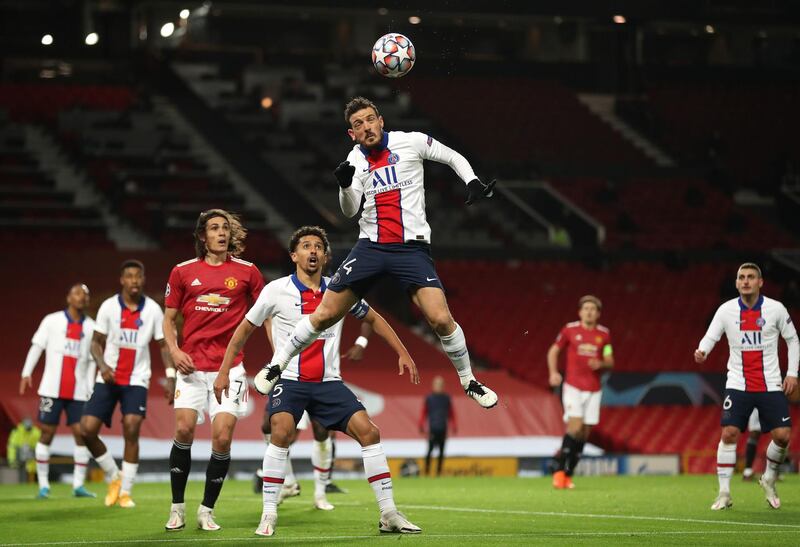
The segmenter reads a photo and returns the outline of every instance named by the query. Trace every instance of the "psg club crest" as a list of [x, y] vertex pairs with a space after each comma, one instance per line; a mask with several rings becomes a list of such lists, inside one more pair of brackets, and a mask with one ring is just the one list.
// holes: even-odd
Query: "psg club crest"
[[392, 165], [396, 164], [399, 160], [399, 155], [395, 153], [393, 153], [388, 156], [388, 162], [391, 166]]
[[232, 277], [227, 277], [224, 281], [225, 286], [230, 290], [234, 289], [237, 286], [238, 282], [236, 278]]
[[756, 321], [756, 325], [760, 327], [763, 327], [766, 323], [765, 319], [763, 317], [759, 317]]

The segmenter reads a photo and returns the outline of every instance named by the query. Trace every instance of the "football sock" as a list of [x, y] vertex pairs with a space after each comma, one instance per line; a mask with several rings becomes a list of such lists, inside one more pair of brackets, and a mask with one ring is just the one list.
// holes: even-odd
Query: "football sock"
[[470, 359], [463, 330], [456, 322], [456, 328], [451, 334], [439, 337], [444, 351], [453, 364], [457, 371], [462, 386], [466, 388], [474, 377], [471, 370]]
[[776, 444], [774, 440], [771, 440], [766, 452], [767, 465], [763, 476], [765, 480], [769, 480], [770, 481], [775, 480], [778, 467], [783, 463], [788, 447], [781, 447]]
[[265, 453], [262, 464], [263, 476], [263, 487], [262, 491], [263, 509], [263, 513], [276, 514], [279, 495], [284, 483], [286, 468], [286, 462], [288, 459], [288, 448], [281, 448], [269, 443]]
[[126, 461], [122, 461], [122, 472], [121, 493], [125, 493], [130, 494], [132, 490], [132, 487], [138, 471], [138, 463], [130, 463]]
[[758, 440], [751, 437], [749, 437], [747, 441], [746, 447], [745, 464], [745, 469], [752, 469], [756, 454], [758, 442]]
[[286, 465], [286, 471], [285, 476], [284, 485], [287, 486], [295, 484], [297, 480], [294, 474], [292, 461], [290, 455], [287, 454]]
[[558, 467], [557, 471], [565, 471], [569, 474], [571, 474], [570, 464], [574, 453], [577, 449], [577, 440], [569, 434], [565, 434], [562, 440], [562, 444], [559, 456], [557, 457]]
[[184, 497], [186, 486], [191, 468], [191, 443], [184, 443], [174, 440], [169, 459], [171, 489], [172, 491], [172, 503], [185, 503]]
[[281, 370], [285, 369], [291, 359], [300, 353], [314, 342], [320, 335], [322, 331], [316, 331], [312, 326], [308, 315], [304, 315], [297, 323], [289, 338], [289, 343], [285, 344], [282, 348], [276, 350], [271, 363], [280, 365]]
[[575, 440], [575, 447], [567, 463], [567, 470], [566, 472], [568, 476], [572, 476], [581, 458], [585, 442]]
[[336, 458], [336, 442], [334, 438], [329, 436], [331, 449], [331, 463], [330, 468], [331, 468], [326, 481], [326, 485], [332, 483], [332, 479], [333, 463]]
[[730, 484], [734, 469], [736, 460], [736, 444], [727, 444], [720, 441], [717, 453], [717, 470], [720, 492], [730, 492]]
[[77, 489], [84, 485], [90, 458], [90, 452], [86, 446], [80, 446], [76, 445], [74, 448], [73, 457], [74, 462], [73, 479], [73, 489]]
[[99, 456], [94, 459], [104, 472], [107, 480], [114, 480], [117, 476], [119, 472], [119, 469], [114, 459], [108, 451]]
[[49, 470], [50, 448], [49, 446], [39, 442], [36, 443], [35, 450], [35, 455], [37, 475], [39, 486], [41, 488], [50, 488], [49, 477]]
[[213, 509], [219, 496], [227, 473], [230, 465], [230, 453], [220, 453], [212, 450], [211, 457], [207, 468], [204, 495], [202, 506]]
[[365, 472], [367, 479], [371, 486], [375, 495], [381, 515], [397, 509], [393, 497], [393, 488], [391, 476], [385, 454], [381, 443], [376, 444], [362, 447], [362, 453]]
[[315, 441], [312, 450], [312, 464], [314, 471], [314, 480], [315, 488], [314, 493], [315, 497], [320, 497], [325, 495], [325, 490], [329, 481], [332, 459], [331, 439], [329, 438], [324, 441]]

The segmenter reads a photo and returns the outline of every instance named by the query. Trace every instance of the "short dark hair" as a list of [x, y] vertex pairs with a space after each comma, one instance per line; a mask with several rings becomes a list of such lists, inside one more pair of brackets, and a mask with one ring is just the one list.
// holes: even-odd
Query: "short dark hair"
[[290, 238], [288, 248], [289, 253], [295, 252], [301, 238], [309, 235], [318, 237], [322, 240], [325, 253], [327, 254], [330, 246], [327, 234], [325, 230], [318, 226], [303, 226], [294, 232]]
[[120, 273], [122, 274], [126, 268], [136, 268], [140, 269], [144, 274], [145, 268], [144, 264], [140, 261], [136, 259], [128, 259], [123, 261], [120, 267]]
[[355, 113], [361, 110], [368, 108], [374, 109], [376, 115], [380, 116], [380, 113], [376, 105], [370, 100], [362, 96], [358, 96], [351, 99], [346, 105], [344, 111], [344, 117], [345, 121], [349, 126], [350, 122], [350, 117]]
[[220, 217], [225, 218], [229, 225], [231, 230], [230, 240], [228, 246], [228, 252], [232, 255], [238, 257], [244, 252], [245, 248], [244, 242], [247, 235], [247, 231], [242, 224], [239, 216], [222, 209], [210, 209], [200, 213], [195, 228], [194, 233], [196, 256], [203, 259], [207, 253], [206, 242], [200, 237], [205, 235], [206, 225], [209, 220], [216, 217]]
[[762, 278], [762, 273], [761, 269], [756, 263], [752, 262], [747, 262], [742, 264], [741, 264], [737, 270], [737, 275], [739, 270], [744, 269], [750, 269], [755, 270], [758, 274], [758, 278]]
[[597, 297], [593, 295], [585, 295], [579, 299], [579, 309], [582, 308], [585, 303], [591, 303], [595, 304], [598, 310], [602, 310], [602, 304], [601, 300]]

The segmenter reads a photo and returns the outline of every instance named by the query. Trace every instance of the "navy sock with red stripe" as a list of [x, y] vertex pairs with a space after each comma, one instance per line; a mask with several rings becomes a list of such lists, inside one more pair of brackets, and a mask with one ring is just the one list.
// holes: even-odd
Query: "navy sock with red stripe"
[[377, 443], [372, 445], [362, 447], [362, 453], [365, 472], [368, 481], [374, 492], [379, 508], [381, 515], [397, 509], [393, 497], [393, 487], [392, 480], [388, 465], [387, 459], [381, 444]]

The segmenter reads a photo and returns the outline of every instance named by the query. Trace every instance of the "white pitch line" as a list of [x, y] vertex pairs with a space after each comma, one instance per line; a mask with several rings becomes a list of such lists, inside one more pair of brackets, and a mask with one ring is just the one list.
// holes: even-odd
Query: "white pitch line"
[[[466, 539], [479, 538], [522, 538], [527, 537], [534, 538], [557, 537], [611, 537], [695, 535], [764, 534], [763, 530], [742, 531], [728, 530], [704, 531], [690, 530], [676, 530], [674, 531], [636, 531], [614, 532], [543, 532], [490, 534], [485, 533], [471, 534], [430, 534], [422, 533], [417, 537], [435, 539], [443, 539], [462, 538]], [[45, 542], [27, 543], [0, 543], [4, 547], [27, 547], [69, 545], [94, 545], [166, 543], [226, 542], [265, 541], [260, 537], [200, 538], [190, 538], [186, 539], [175, 537], [168, 539], [114, 540]], [[326, 542], [338, 540], [359, 540], [357, 539], [391, 541], [396, 540], [399, 536], [386, 534], [378, 535], [370, 535], [313, 536], [297, 537], [279, 537], [281, 543], [317, 541]], [[770, 533], [793, 533], [793, 530], [769, 530]]]
[[510, 514], [537, 516], [551, 516], [608, 519], [659, 521], [706, 524], [719, 524], [749, 526], [800, 529], [800, 525], [759, 523], [724, 520], [697, 519], [685, 518], [632, 515], [614, 515], [536, 511], [471, 508], [460, 508], [424, 505], [403, 505], [403, 508], [416, 509], [436, 510], [454, 512]]

